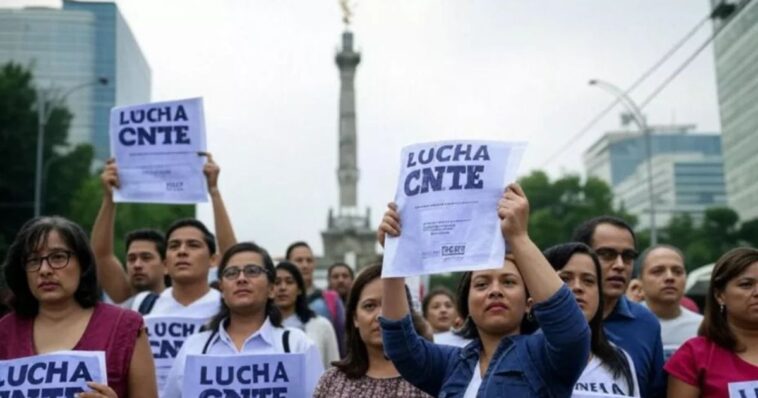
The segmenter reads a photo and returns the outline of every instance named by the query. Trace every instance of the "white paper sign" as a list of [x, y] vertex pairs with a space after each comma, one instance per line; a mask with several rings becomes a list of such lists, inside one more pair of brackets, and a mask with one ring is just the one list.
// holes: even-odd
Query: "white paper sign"
[[207, 191], [205, 178], [202, 172], [205, 157], [198, 156], [198, 152], [206, 150], [206, 142], [202, 98], [191, 99], [112, 108], [110, 118], [110, 132], [111, 152], [117, 162], [120, 184], [120, 188], [114, 191], [114, 201], [121, 202], [164, 203], [190, 203], [207, 202]]
[[0, 398], [58, 397], [73, 398], [77, 393], [93, 390], [85, 384], [91, 381], [107, 385], [107, 373], [105, 361], [105, 353], [101, 351], [62, 351], [53, 353], [9, 360], [0, 361]]
[[255, 397], [278, 398], [306, 398], [305, 379], [305, 354], [289, 354], [272, 354], [260, 355], [252, 354], [230, 355], [188, 355], [185, 369], [182, 398], [198, 397]]
[[758, 398], [758, 380], [749, 381], [737, 382], [728, 383], [729, 394], [729, 398]]
[[170, 317], [168, 316], [148, 316], [144, 317], [147, 330], [149, 342], [155, 363], [158, 391], [162, 391], [174, 361], [185, 340], [191, 335], [197, 333], [200, 329], [208, 320], [204, 318]]
[[400, 277], [435, 273], [498, 268], [503, 265], [505, 249], [497, 215], [497, 203], [501, 197], [507, 184], [515, 180], [518, 167], [526, 144], [488, 141], [444, 141], [414, 145], [403, 148], [401, 158], [401, 169], [395, 201], [398, 205], [402, 227], [402, 234], [396, 238], [388, 237], [385, 243], [383, 277]]

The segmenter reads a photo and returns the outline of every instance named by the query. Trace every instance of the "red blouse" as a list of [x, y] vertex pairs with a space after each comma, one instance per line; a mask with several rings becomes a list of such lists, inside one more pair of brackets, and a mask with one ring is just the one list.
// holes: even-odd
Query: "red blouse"
[[[140, 332], [144, 327], [143, 319], [138, 313], [115, 306], [103, 303], [99, 303], [94, 307], [94, 311], [82, 336], [76, 345], [71, 349], [86, 351], [105, 351], [108, 380], [108, 384], [116, 393], [120, 397], [128, 397], [128, 379], [130, 363], [136, 342]], [[21, 318], [13, 312], [0, 319], [0, 360], [5, 360], [36, 355], [33, 339], [33, 330], [34, 318]]]

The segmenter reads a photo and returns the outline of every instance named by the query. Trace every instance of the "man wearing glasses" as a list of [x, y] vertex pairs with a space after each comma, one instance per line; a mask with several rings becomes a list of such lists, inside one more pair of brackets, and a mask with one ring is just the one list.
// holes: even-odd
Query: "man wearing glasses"
[[636, 238], [633, 230], [623, 219], [610, 216], [601, 216], [589, 220], [578, 227], [574, 233], [573, 240], [587, 244], [595, 251], [601, 264], [603, 297], [604, 324], [609, 340], [629, 353], [633, 360], [640, 387], [642, 397], [664, 397], [666, 392], [665, 377], [663, 370], [663, 353], [659, 322], [655, 316], [646, 308], [627, 299], [625, 293], [631, 278], [634, 262], [638, 255], [636, 248]]

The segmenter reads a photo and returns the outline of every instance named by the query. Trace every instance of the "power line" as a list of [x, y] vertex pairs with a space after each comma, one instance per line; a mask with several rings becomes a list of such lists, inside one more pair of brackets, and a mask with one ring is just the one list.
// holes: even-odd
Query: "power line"
[[[623, 92], [626, 96], [635, 89], [651, 75], [677, 51], [699, 31], [702, 26], [712, 18], [716, 16], [716, 10], [714, 10], [699, 22], [681, 39], [671, 48], [652, 66], [647, 70], [628, 88]], [[540, 168], [545, 167], [573, 145], [591, 129], [598, 122], [612, 110], [621, 100], [621, 95], [615, 99], [599, 113], [586, 125], [570, 138], [565, 145], [560, 148], [552, 155], [545, 159]], [[665, 83], [656, 89], [656, 95], [682, 70], [710, 43], [729, 21], [733, 20], [736, 13], [735, 11], [730, 19], [726, 21], [722, 27], [716, 31], [708, 41], [698, 49], [694, 55], [690, 57], [684, 65], [677, 69], [677, 73], [669, 77]], [[646, 100], [641, 108], [655, 97], [650, 95]], [[725, 1], [719, 5], [725, 5]]]

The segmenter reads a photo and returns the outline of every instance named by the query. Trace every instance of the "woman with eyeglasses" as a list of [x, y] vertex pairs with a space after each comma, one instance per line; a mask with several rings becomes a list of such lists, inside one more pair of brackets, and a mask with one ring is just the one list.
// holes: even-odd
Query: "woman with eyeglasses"
[[315, 344], [301, 330], [282, 327], [282, 315], [274, 303], [275, 270], [273, 262], [267, 251], [253, 242], [243, 242], [234, 245], [225, 251], [218, 267], [218, 276], [222, 299], [220, 312], [212, 318], [206, 331], [193, 335], [186, 340], [177, 356], [167, 379], [166, 386], [161, 396], [165, 398], [182, 398], [183, 380], [187, 355], [209, 354], [214, 355], [258, 354], [305, 353], [306, 373], [303, 377], [306, 392], [311, 395], [323, 369], [321, 357]]
[[[474, 341], [463, 348], [430, 343], [419, 337], [410, 324], [408, 299], [402, 293], [405, 278], [383, 278], [384, 297], [382, 301], [381, 329], [387, 355], [405, 379], [432, 396], [457, 397], [569, 397], [590, 355], [590, 329], [572, 293], [563, 283], [527, 233], [529, 208], [527, 199], [519, 184], [510, 184], [497, 205], [497, 215], [500, 219], [500, 229], [510, 251], [502, 267], [465, 273], [459, 285], [459, 313], [465, 320], [459, 334]], [[401, 234], [401, 221], [397, 206], [391, 203], [379, 227], [378, 238], [383, 244], [385, 235], [397, 236]], [[541, 332], [530, 334], [524, 320], [535, 317], [541, 327]]]
[[319, 349], [325, 370], [332, 362], [340, 359], [335, 330], [329, 320], [316, 314], [308, 305], [304, 280], [297, 266], [292, 263], [285, 261], [279, 263], [276, 267], [275, 290], [275, 304], [282, 314], [284, 326], [303, 330]]
[[713, 269], [706, 298], [704, 318], [698, 332], [699, 336], [686, 341], [673, 355], [663, 367], [668, 374], [668, 397], [677, 398], [743, 398], [756, 397], [758, 390], [758, 250], [751, 248], [735, 248], [723, 255], [716, 263]]
[[77, 224], [60, 217], [42, 217], [33, 219], [24, 224], [9, 248], [3, 267], [6, 280], [13, 293], [11, 304], [12, 311], [0, 320], [0, 361], [62, 351], [105, 351], [108, 384], [87, 383], [93, 390], [79, 394], [80, 398], [158, 397], [153, 359], [142, 318], [138, 313], [101, 302], [95, 271], [95, 261], [85, 233]]

